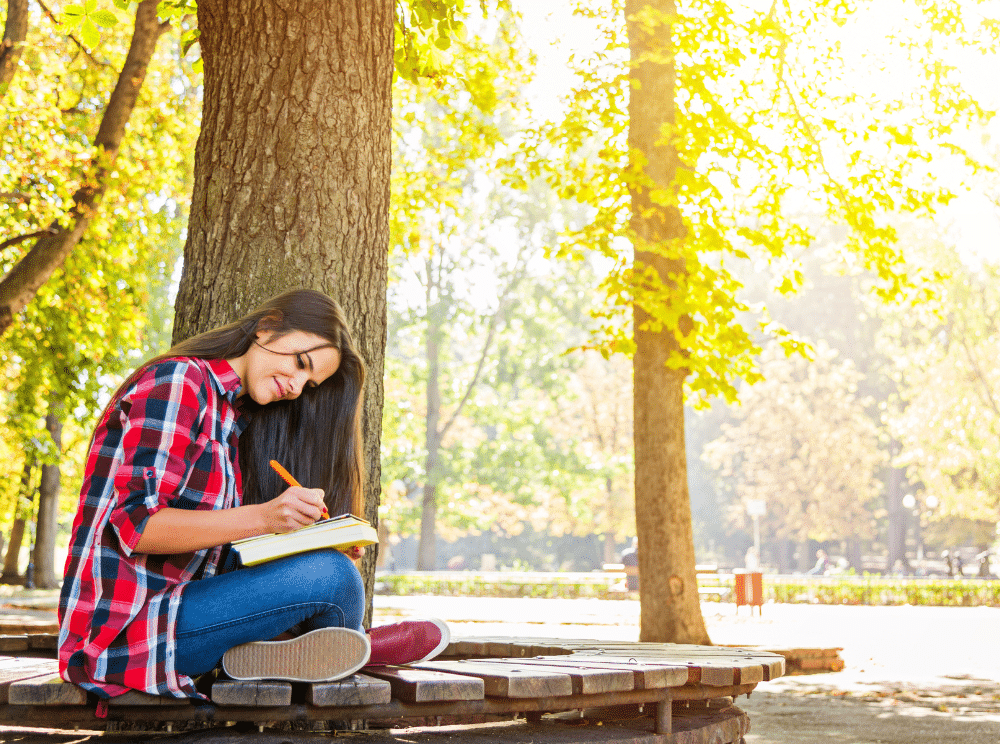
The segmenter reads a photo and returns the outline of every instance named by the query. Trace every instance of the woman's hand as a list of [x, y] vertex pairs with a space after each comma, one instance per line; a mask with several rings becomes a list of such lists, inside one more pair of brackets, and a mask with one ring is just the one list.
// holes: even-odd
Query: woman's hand
[[293, 531], [312, 524], [321, 518], [324, 505], [324, 490], [292, 486], [274, 499], [261, 505], [264, 525], [267, 532], [282, 533]]

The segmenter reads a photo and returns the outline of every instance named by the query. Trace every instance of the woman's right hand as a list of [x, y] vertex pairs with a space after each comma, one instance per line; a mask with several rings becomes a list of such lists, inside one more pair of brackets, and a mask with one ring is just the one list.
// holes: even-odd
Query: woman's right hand
[[264, 525], [268, 532], [279, 533], [291, 532], [314, 523], [322, 517], [324, 490], [318, 489], [292, 486], [274, 499], [261, 505]]

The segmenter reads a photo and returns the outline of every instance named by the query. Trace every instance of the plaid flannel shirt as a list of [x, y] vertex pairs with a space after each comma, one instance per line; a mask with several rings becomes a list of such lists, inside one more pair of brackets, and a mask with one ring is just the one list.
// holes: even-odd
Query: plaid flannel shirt
[[181, 697], [199, 697], [190, 678], [174, 669], [174, 650], [177, 614], [182, 593], [187, 582], [215, 575], [222, 556], [222, 546], [184, 554], [156, 555], [133, 552], [149, 517], [164, 507], [191, 509], [224, 509], [241, 504], [241, 484], [236, 442], [246, 423], [235, 406], [241, 380], [226, 361], [178, 357], [149, 366], [103, 415], [92, 440], [68, 556], [60, 601], [59, 657], [61, 677], [106, 699], [134, 689], [154, 694]]

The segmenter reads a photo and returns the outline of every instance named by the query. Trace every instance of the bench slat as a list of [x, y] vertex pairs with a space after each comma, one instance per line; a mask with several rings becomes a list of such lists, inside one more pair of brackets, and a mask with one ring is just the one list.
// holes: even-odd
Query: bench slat
[[484, 700], [484, 684], [481, 679], [440, 672], [404, 667], [370, 667], [365, 669], [365, 673], [377, 678], [388, 681], [391, 686], [393, 697], [406, 702], [425, 702], [471, 700]]
[[190, 705], [190, 700], [187, 698], [179, 698], [171, 696], [155, 695], [136, 690], [132, 690], [121, 695], [109, 699], [109, 706], [133, 706], [138, 707], [161, 706], [181, 706]]
[[575, 654], [571, 656], [555, 656], [543, 657], [547, 662], [559, 664], [579, 664], [594, 668], [604, 667], [629, 671], [633, 673], [635, 678], [635, 689], [657, 689], [682, 686], [687, 683], [689, 675], [688, 667], [681, 663], [658, 662], [647, 659], [612, 657], [601, 655], [590, 656], [583, 654]]
[[490, 662], [507, 668], [516, 667], [565, 674], [569, 676], [573, 683], [572, 694], [596, 694], [600, 693], [626, 691], [634, 689], [634, 676], [631, 671], [610, 669], [582, 668], [576, 665], [560, 663], [552, 663], [548, 660], [534, 658], [532, 659], [494, 659]]
[[539, 698], [571, 695], [573, 691], [573, 682], [569, 674], [493, 664], [490, 660], [465, 660], [461, 661], [433, 661], [416, 664], [415, 668], [435, 670], [475, 677], [483, 681], [485, 695], [492, 697], [517, 698]]
[[56, 705], [84, 705], [88, 702], [86, 693], [82, 688], [66, 682], [57, 676], [44, 676], [28, 680], [24, 680], [12, 683], [9, 689], [9, 702], [13, 705], [37, 705], [41, 706]]
[[58, 662], [51, 660], [31, 658], [0, 657], [0, 703], [7, 703], [9, 699], [9, 686], [15, 682], [41, 676], [50, 677], [58, 674]]
[[341, 680], [331, 682], [313, 683], [307, 689], [306, 699], [309, 704], [322, 707], [379, 705], [391, 703], [392, 691], [390, 682], [363, 674], [356, 674]]
[[292, 686], [289, 682], [270, 680], [230, 680], [217, 680], [212, 684], [211, 699], [217, 705], [227, 705], [247, 707], [263, 707], [286, 706], [291, 704], [292, 694]]
[[24, 651], [28, 650], [28, 639], [27, 635], [0, 635], [0, 652], [6, 653], [13, 652]]

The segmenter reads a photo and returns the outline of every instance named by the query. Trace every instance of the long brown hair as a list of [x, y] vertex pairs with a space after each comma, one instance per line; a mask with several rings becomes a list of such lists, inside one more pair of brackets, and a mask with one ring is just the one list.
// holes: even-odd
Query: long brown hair
[[241, 410], [250, 416], [250, 423], [239, 439], [239, 456], [243, 482], [243, 504], [268, 502], [287, 487], [269, 466], [271, 458], [280, 461], [303, 486], [324, 489], [327, 508], [333, 516], [348, 512], [363, 516], [364, 471], [361, 416], [366, 367], [355, 345], [343, 311], [335, 300], [316, 290], [298, 289], [273, 297], [239, 320], [179, 342], [165, 353], [147, 362], [122, 385], [112, 400], [112, 405], [148, 366], [173, 357], [194, 357], [206, 359], [233, 359], [246, 353], [260, 331], [271, 333], [274, 339], [298, 330], [322, 337], [340, 352], [340, 365], [335, 373], [315, 388], [306, 387], [297, 399], [260, 406], [247, 396], [242, 396]]

